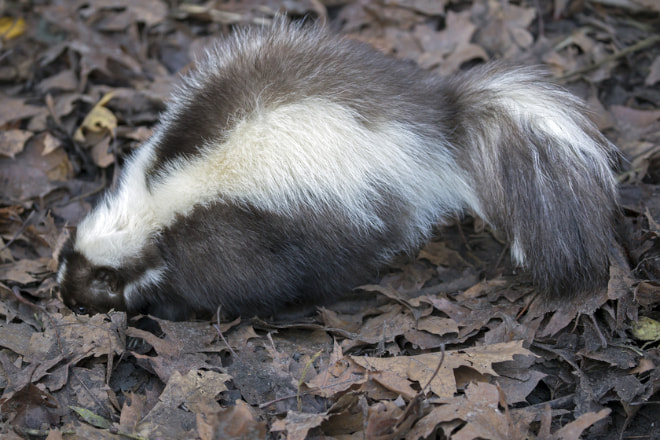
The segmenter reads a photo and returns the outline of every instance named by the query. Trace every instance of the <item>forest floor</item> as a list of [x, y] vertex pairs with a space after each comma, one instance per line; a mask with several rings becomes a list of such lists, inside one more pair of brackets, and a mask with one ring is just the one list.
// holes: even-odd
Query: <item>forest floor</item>
[[[0, 2], [0, 432], [0, 438], [152, 438], [420, 439], [424, 438], [485, 439], [660, 439], [660, 3], [656, 0], [456, 0], [266, 0], [193, 2], [150, 0], [6, 0]], [[339, 302], [312, 310], [309, 316], [283, 322], [272, 317], [242, 318], [230, 323], [158, 321], [157, 335], [144, 330], [122, 312], [77, 317], [57, 299], [56, 252], [69, 225], [75, 225], [118, 174], [123, 158], [148, 138], [179, 75], [192, 67], [196, 53], [237, 26], [267, 24], [278, 10], [294, 18], [321, 17], [337, 32], [367, 42], [396, 57], [408, 59], [442, 76], [495, 58], [526, 65], [545, 65], [558, 82], [586, 100], [600, 129], [621, 149], [626, 160], [619, 171], [622, 219], [617, 226], [623, 259], [611, 267], [609, 286], [591, 296], [547, 307], [521, 271], [511, 265], [506, 244], [477, 218], [441, 227], [416, 256], [402, 257], [373, 284], [359, 288]]]

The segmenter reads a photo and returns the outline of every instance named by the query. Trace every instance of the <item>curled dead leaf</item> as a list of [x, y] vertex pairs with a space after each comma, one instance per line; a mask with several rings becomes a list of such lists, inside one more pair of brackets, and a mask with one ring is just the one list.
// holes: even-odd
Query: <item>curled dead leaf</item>
[[108, 92], [98, 101], [86, 116], [82, 123], [76, 131], [73, 137], [75, 141], [88, 145], [94, 145], [107, 135], [114, 137], [114, 133], [118, 122], [116, 117], [112, 111], [104, 106], [113, 98], [113, 92]]

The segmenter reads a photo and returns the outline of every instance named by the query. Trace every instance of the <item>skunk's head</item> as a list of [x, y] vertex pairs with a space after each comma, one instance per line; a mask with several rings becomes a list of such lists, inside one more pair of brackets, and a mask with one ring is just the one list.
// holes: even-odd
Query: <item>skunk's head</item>
[[119, 310], [126, 310], [126, 303], [124, 297], [126, 282], [120, 271], [112, 267], [95, 265], [81, 252], [75, 249], [75, 232], [61, 250], [59, 256], [59, 265], [57, 275], [57, 280], [60, 286], [60, 296], [64, 304], [77, 314], [92, 314], [106, 312], [112, 309]]
[[[152, 239], [148, 238], [142, 241], [139, 248], [133, 248], [129, 246], [121, 246], [126, 242], [125, 231], [115, 231], [109, 234], [90, 234], [90, 224], [96, 224], [94, 213], [83, 221], [62, 248], [58, 256], [59, 264], [57, 275], [57, 280], [60, 286], [60, 297], [64, 304], [77, 314], [88, 314], [103, 313], [113, 309], [134, 314], [143, 312], [145, 292], [158, 286], [165, 274], [165, 266], [158, 247]], [[130, 253], [114, 252], [122, 248]]]

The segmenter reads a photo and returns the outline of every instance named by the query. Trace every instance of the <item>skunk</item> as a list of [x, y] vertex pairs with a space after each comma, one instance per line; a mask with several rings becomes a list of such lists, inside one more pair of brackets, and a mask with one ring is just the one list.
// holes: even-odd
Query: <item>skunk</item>
[[600, 288], [607, 282], [618, 193], [612, 169], [618, 159], [618, 152], [588, 118], [582, 101], [547, 80], [539, 69], [488, 64], [450, 77], [437, 77], [408, 62], [393, 59], [361, 43], [330, 34], [322, 25], [285, 24], [282, 19], [269, 29], [240, 31], [211, 48], [197, 69], [177, 88], [153, 136], [128, 160], [119, 183], [81, 222], [61, 252], [57, 276], [63, 302], [77, 313], [97, 313], [114, 309], [178, 320], [212, 314], [220, 307], [225, 316], [275, 313], [288, 305], [326, 301], [366, 281], [395, 254], [419, 247], [436, 223], [466, 212], [475, 214], [508, 237], [513, 261], [529, 270], [536, 284], [549, 296], [578, 295]]

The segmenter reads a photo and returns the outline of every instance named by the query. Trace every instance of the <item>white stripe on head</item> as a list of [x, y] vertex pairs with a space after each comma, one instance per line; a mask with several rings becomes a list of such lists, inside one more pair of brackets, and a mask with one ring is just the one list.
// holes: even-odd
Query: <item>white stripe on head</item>
[[67, 264], [66, 260], [61, 260], [59, 266], [56, 276], [56, 279], [57, 283], [61, 285], [64, 280], [65, 275], [67, 266]]
[[129, 283], [124, 287], [123, 294], [125, 302], [128, 308], [131, 309], [136, 295], [139, 295], [139, 289], [146, 287], [157, 286], [163, 281], [166, 270], [164, 266], [159, 268], [154, 268], [146, 270], [138, 279]]

